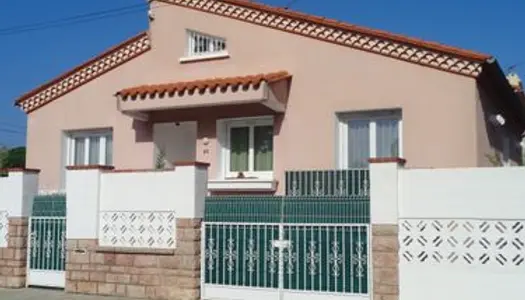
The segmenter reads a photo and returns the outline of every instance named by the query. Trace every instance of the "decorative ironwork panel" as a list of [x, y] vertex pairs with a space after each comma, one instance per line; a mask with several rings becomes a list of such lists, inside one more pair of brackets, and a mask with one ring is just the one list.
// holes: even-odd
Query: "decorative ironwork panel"
[[401, 219], [400, 224], [400, 254], [402, 263], [411, 264], [449, 264], [454, 265], [458, 264], [476, 266], [516, 267], [525, 265], [525, 220], [519, 220], [514, 221], [506, 220], [448, 219]]
[[272, 246], [272, 241], [279, 239], [279, 226], [275, 224], [247, 223], [205, 223], [204, 245], [203, 270], [205, 283], [210, 284], [236, 286], [260, 288], [278, 288], [278, 281], [279, 251]]
[[353, 294], [368, 294], [369, 290], [368, 241], [368, 225], [284, 225], [284, 239], [290, 241], [289, 247], [284, 250], [284, 289]]
[[100, 211], [99, 236], [99, 246], [122, 247], [149, 248], [175, 248], [175, 238], [176, 221], [175, 212], [171, 211], [164, 212], [158, 211]]
[[369, 198], [369, 169], [350, 169], [348, 170], [330, 170], [308, 171], [287, 171], [285, 174], [286, 196], [344, 196], [362, 198]]
[[7, 247], [8, 245], [8, 228], [9, 224], [8, 219], [8, 212], [6, 211], [0, 211], [0, 248]]
[[[203, 256], [202, 267], [205, 284], [233, 286], [249, 288], [282, 288], [292, 290], [364, 295], [369, 293], [369, 225], [353, 224], [343, 225], [327, 224], [323, 225], [301, 224], [222, 223], [204, 222]], [[279, 284], [280, 265], [282, 269], [283, 283]]]
[[61, 271], [65, 270], [66, 248], [66, 217], [30, 217], [29, 253], [29, 267], [33, 270], [40, 270]]

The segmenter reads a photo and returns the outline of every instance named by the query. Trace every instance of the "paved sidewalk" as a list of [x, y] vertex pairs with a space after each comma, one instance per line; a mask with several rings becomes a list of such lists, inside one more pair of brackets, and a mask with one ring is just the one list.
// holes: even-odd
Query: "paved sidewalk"
[[68, 294], [61, 290], [38, 289], [34, 288], [26, 289], [0, 289], [0, 300], [131, 300], [130, 298], [114, 297], [93, 296], [72, 294]]

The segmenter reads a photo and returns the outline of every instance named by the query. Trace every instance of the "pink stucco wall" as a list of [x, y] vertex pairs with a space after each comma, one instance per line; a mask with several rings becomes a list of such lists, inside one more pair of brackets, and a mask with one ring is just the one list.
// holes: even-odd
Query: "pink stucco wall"
[[98, 78], [93, 81], [29, 114], [27, 128], [27, 166], [32, 166], [41, 170], [40, 183], [40, 189], [56, 189], [60, 186], [64, 153], [62, 137], [63, 131], [84, 129], [113, 128], [114, 136], [114, 164], [122, 168], [143, 167], [151, 167], [153, 160], [153, 150], [151, 125], [138, 122], [118, 112], [114, 95], [116, 90], [131, 85], [139, 84], [146, 80], [156, 80], [154, 72], [144, 72], [149, 68], [154, 68], [150, 55], [145, 54]]
[[[445, 167], [476, 166], [481, 162], [478, 157], [479, 135], [476, 83], [474, 79], [403, 62], [389, 58], [213, 15], [173, 6], [163, 6], [154, 12], [155, 20], [151, 25], [152, 50], [55, 101], [29, 114], [28, 123], [28, 167], [41, 169], [41, 187], [56, 188], [60, 183], [61, 130], [106, 127], [114, 127], [114, 161], [117, 168], [147, 168], [153, 165], [153, 149], [151, 124], [135, 122], [117, 111], [114, 93], [122, 88], [137, 85], [216, 77], [244, 75], [285, 70], [293, 75], [286, 114], [278, 118], [279, 128], [274, 140], [275, 154], [275, 172], [280, 180], [285, 169], [336, 168], [336, 112], [393, 108], [401, 108], [403, 116], [403, 150], [409, 167]], [[178, 59], [184, 56], [187, 28], [226, 38], [230, 59], [181, 64]], [[213, 108], [203, 108], [195, 117], [198, 122], [197, 158], [212, 163], [212, 178], [217, 157], [214, 144], [216, 115]], [[165, 112], [153, 118], [167, 119], [188, 118], [178, 113]], [[204, 156], [202, 141], [205, 137], [210, 138], [210, 147]], [[247, 109], [245, 114], [266, 114], [267, 111], [251, 111]], [[238, 108], [231, 114], [242, 114], [242, 108]]]

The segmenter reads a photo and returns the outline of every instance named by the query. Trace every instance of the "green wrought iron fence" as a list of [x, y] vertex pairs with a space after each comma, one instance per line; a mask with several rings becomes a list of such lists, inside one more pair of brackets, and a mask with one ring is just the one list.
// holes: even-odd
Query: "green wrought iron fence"
[[[318, 224], [234, 223], [204, 222], [203, 272], [205, 284], [251, 288], [280, 288], [279, 279], [282, 275], [282, 289], [287, 290], [296, 290], [353, 294], [368, 294], [369, 289], [368, 254], [368, 244], [369, 228], [367, 224]], [[289, 241], [288, 247], [280, 248], [275, 245], [275, 241]], [[279, 270], [280, 264], [282, 268], [281, 274]]]
[[212, 197], [207, 197], [205, 201], [205, 213], [204, 220], [207, 222], [250, 222], [255, 223], [259, 222], [266, 223], [278, 223], [281, 221], [282, 201], [282, 197], [266, 196], [214, 196]]
[[370, 211], [369, 213], [370, 203], [368, 197], [334, 196], [320, 196], [294, 197], [286, 196], [282, 198], [282, 221], [286, 223], [310, 223], [314, 224], [325, 223], [354, 224], [366, 224], [370, 222]]
[[266, 288], [278, 288], [278, 251], [272, 245], [272, 241], [279, 238], [279, 226], [275, 224], [247, 223], [207, 223], [203, 226], [205, 230], [204, 267], [205, 283], [212, 284], [238, 286]]
[[325, 196], [314, 197], [312, 196], [303, 196], [299, 197], [291, 196], [214, 196], [206, 198], [205, 207], [205, 216], [204, 218], [206, 222], [235, 222], [290, 223], [358, 223], [362, 224], [369, 223], [370, 219], [369, 204], [369, 197], [361, 197], [358, 198], [346, 196], [341, 197]]
[[29, 247], [30, 251], [29, 262], [29, 269], [34, 270], [59, 271], [65, 270], [66, 230], [66, 221], [65, 217], [30, 217], [30, 238]]
[[322, 225], [312, 224], [291, 225], [284, 224], [284, 239], [290, 241], [290, 246], [284, 249], [283, 253], [284, 267], [284, 289], [329, 292], [355, 294], [368, 294], [368, 274], [367, 270], [368, 264], [368, 225], [362, 224], [326, 224]]
[[33, 205], [32, 210], [32, 217], [66, 217], [66, 196], [64, 193], [60, 193], [56, 192], [58, 193], [40, 194], [34, 197]]
[[323, 171], [290, 171], [285, 174], [286, 196], [215, 196], [206, 198], [203, 231], [203, 249], [202, 263], [204, 285], [230, 286], [237, 288], [265, 288], [362, 295], [369, 295], [369, 232], [370, 212], [369, 189], [369, 171], [364, 169]]
[[65, 271], [66, 248], [66, 197], [64, 194], [54, 193], [56, 194], [39, 195], [34, 198], [33, 204], [32, 215], [29, 219], [29, 240], [28, 244], [29, 250], [28, 262], [30, 270], [51, 271]]
[[368, 169], [348, 169], [344, 170], [323, 170], [301, 171], [289, 171], [285, 172], [285, 184], [286, 196], [337, 196], [360, 197], [367, 197], [369, 194], [369, 184], [370, 182]]

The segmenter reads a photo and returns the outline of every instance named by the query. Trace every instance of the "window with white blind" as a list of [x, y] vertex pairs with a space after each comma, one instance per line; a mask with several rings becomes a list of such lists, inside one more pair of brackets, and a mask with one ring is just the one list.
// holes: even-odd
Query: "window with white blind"
[[339, 120], [339, 164], [340, 168], [359, 168], [368, 167], [368, 158], [395, 157], [402, 157], [402, 121], [400, 111], [384, 111], [372, 113], [359, 113], [342, 115]]
[[188, 38], [187, 53], [187, 57], [194, 57], [214, 55], [221, 54], [227, 54], [226, 49], [226, 39], [201, 33], [194, 31], [188, 30], [187, 33]]
[[274, 130], [272, 117], [265, 118], [252, 118], [221, 121], [224, 125], [220, 134], [222, 140], [221, 144], [223, 148], [222, 164], [225, 172], [224, 177], [229, 178], [237, 178], [241, 172], [245, 177], [268, 178], [273, 178], [273, 134]]
[[76, 132], [68, 134], [67, 149], [67, 165], [73, 166], [92, 165], [113, 165], [113, 140], [111, 131], [99, 131], [93, 132], [89, 132]]

